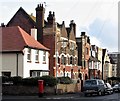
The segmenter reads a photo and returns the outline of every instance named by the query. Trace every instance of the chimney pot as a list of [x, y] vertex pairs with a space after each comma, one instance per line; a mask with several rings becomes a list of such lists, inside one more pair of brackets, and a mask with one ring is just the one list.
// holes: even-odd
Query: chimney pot
[[85, 36], [85, 32], [81, 32], [81, 36]]
[[61, 23], [64, 24], [64, 21]]
[[53, 12], [53, 18], [55, 16], [55, 12]]
[[1, 27], [5, 27], [4, 23], [1, 23]]
[[74, 20], [71, 20], [70, 23], [73, 24], [74, 22]]
[[38, 6], [36, 7], [39, 7], [39, 3]]
[[51, 15], [51, 11], [49, 11], [49, 15]]

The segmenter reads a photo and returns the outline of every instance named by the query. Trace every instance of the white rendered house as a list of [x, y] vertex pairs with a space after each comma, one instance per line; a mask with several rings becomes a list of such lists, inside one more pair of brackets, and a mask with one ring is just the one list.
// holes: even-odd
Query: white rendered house
[[[21, 28], [19, 26], [16, 26], [12, 27], [1, 27], [2, 31], [2, 49], [0, 55], [1, 58], [2, 56], [2, 63], [0, 63], [1, 70], [0, 71], [0, 77], [1, 75], [10, 76], [20, 76], [25, 78], [28, 77], [34, 77], [38, 76], [49, 75], [49, 49], [44, 46], [41, 44], [36, 40], [37, 32], [35, 28], [33, 29], [31, 29], [31, 36], [27, 33]], [[1, 34], [0, 36], [1, 38]]]

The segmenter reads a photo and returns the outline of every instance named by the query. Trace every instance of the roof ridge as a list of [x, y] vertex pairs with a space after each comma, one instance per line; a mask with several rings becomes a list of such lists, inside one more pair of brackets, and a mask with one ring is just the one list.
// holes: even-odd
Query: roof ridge
[[[31, 36], [21, 28], [18, 26], [19, 30], [22, 34], [22, 36], [26, 45], [27, 46], [31, 47], [36, 48], [39, 46], [37, 45], [41, 46], [42, 51], [43, 50], [49, 50], [49, 49], [40, 43]], [[26, 36], [30, 38], [32, 42], [33, 41], [34, 41], [36, 46], [33, 47], [31, 44], [31, 46], [28, 44], [30, 44], [26, 38]], [[30, 41], [30, 40], [29, 39], [29, 41]]]
[[75, 41], [76, 39], [75, 40], [75, 35], [73, 29], [73, 27], [70, 31], [69, 36], [69, 40], [71, 40]]

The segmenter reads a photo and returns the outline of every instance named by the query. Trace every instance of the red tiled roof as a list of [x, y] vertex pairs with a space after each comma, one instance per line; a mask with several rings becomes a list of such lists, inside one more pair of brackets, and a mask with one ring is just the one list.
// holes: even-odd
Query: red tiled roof
[[[5, 50], [6, 52], [9, 51], [21, 51], [25, 48], [23, 47], [29, 47], [38, 49], [43, 50], [50, 50], [44, 46], [37, 41], [27, 33], [21, 28], [19, 26], [15, 26], [13, 27], [2, 27], [2, 49], [3, 53]], [[1, 38], [1, 34], [0, 36]]]

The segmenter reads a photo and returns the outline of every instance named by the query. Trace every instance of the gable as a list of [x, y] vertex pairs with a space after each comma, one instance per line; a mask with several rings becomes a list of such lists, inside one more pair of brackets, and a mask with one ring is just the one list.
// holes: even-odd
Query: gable
[[67, 33], [64, 23], [61, 28], [61, 37], [67, 38], [68, 39]]
[[8, 23], [7, 26], [8, 27], [15, 26], [19, 26], [28, 33], [30, 33], [30, 29], [33, 28], [34, 28], [35, 24], [35, 22], [25, 11], [21, 6], [18, 11], [16, 13], [11, 19]]
[[69, 31], [71, 32], [67, 34], [69, 34], [69, 40], [76, 41], [76, 40], [73, 28]]

